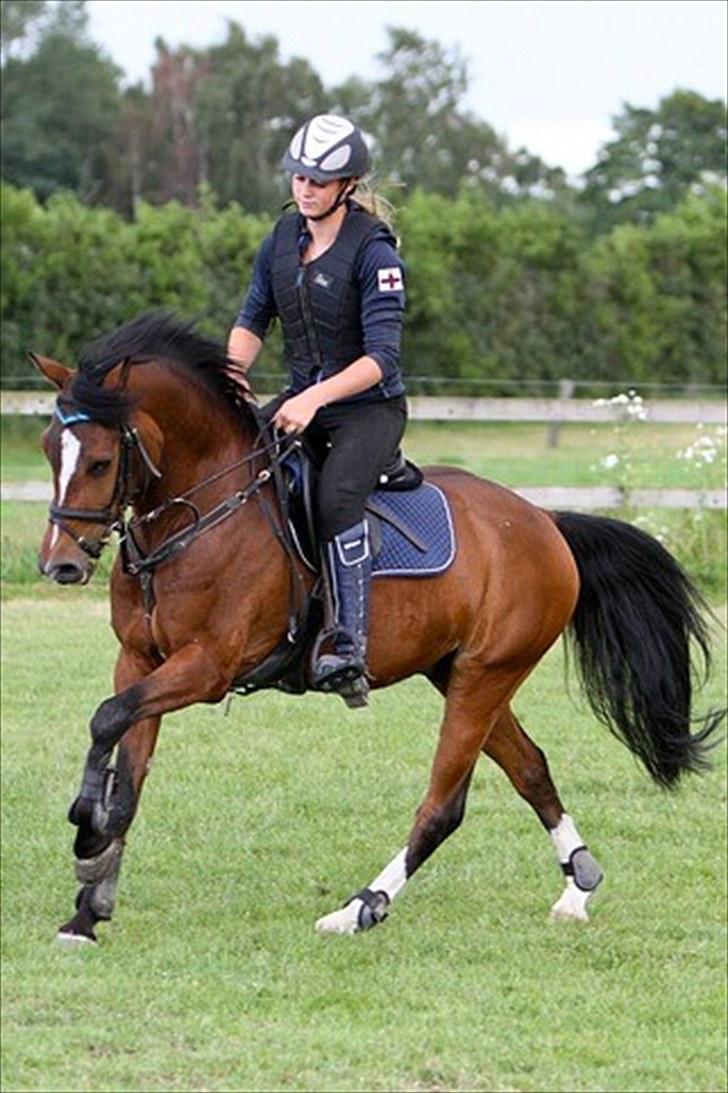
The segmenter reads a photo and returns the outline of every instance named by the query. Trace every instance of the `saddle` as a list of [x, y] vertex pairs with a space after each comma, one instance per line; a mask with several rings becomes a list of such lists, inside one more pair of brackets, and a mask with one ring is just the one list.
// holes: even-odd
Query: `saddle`
[[[282, 461], [285, 487], [285, 504], [284, 509], [292, 539], [302, 561], [313, 571], [318, 572], [320, 549], [315, 514], [315, 495], [319, 463], [311, 451], [302, 440]], [[423, 484], [424, 476], [420, 468], [405, 458], [399, 449], [394, 458], [381, 475], [376, 493], [367, 501], [366, 514], [369, 525], [373, 556], [377, 559], [381, 552], [382, 538], [380, 522], [382, 511], [376, 502], [376, 494], [383, 491], [402, 492], [415, 490]], [[399, 529], [403, 535], [412, 534], [402, 522]], [[401, 523], [394, 518], [396, 527]]]
[[[447, 499], [437, 486], [426, 481], [422, 471], [398, 450], [395, 458], [382, 474], [377, 488], [365, 505], [373, 559], [373, 578], [399, 576], [415, 577], [436, 575], [448, 569], [455, 556], [455, 537]], [[309, 670], [312, 650], [325, 619], [323, 583], [319, 577], [305, 603], [295, 612], [288, 633], [268, 657], [251, 672], [233, 682], [231, 691], [244, 695], [260, 689], [272, 687], [294, 694], [302, 694], [311, 689]], [[315, 519], [316, 457], [301, 439], [276, 463], [275, 477], [279, 505], [285, 525], [282, 542], [312, 573], [320, 574], [320, 551]], [[295, 586], [291, 598], [295, 602]]]

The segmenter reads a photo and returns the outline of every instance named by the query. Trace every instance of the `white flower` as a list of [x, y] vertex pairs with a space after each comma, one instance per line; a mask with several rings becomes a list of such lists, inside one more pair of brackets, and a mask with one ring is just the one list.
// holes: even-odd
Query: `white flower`
[[605, 469], [610, 470], [617, 466], [620, 462], [620, 456], [615, 453], [611, 453], [600, 459], [601, 466]]
[[719, 452], [718, 450], [719, 446], [714, 438], [709, 435], [703, 434], [696, 439], [688, 448], [677, 452], [677, 458], [685, 460], [689, 462], [712, 464], [718, 456]]

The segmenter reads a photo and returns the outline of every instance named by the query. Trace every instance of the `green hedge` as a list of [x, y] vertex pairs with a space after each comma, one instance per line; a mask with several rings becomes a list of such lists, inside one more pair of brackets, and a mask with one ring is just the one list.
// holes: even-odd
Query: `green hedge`
[[[582, 381], [688, 383], [723, 383], [726, 352], [726, 202], [723, 190], [693, 196], [649, 226], [624, 225], [594, 240], [573, 213], [536, 199], [499, 210], [480, 194], [465, 191], [455, 200], [415, 191], [400, 208], [396, 226], [408, 272], [408, 307], [403, 364], [409, 375], [464, 381], [491, 380], [507, 389], [509, 381], [553, 381], [566, 376]], [[256, 249], [273, 222], [232, 204], [220, 210], [209, 193], [196, 211], [174, 202], [158, 207], [142, 205], [131, 224], [104, 208], [89, 208], [70, 195], [58, 195], [41, 206], [30, 192], [3, 185], [2, 310], [2, 369], [5, 385], [28, 374], [27, 349], [72, 362], [82, 344], [144, 310], [162, 306], [199, 319], [203, 331], [224, 339], [242, 300]], [[279, 371], [279, 338], [273, 337], [259, 371]]]

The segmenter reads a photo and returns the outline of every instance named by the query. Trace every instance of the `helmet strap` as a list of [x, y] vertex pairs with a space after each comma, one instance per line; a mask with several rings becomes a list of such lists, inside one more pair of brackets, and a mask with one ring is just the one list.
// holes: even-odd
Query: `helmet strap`
[[325, 212], [316, 216], [308, 216], [307, 219], [312, 221], [319, 222], [327, 218], [331, 215], [353, 194], [356, 189], [357, 184], [356, 180], [351, 186], [351, 179], [345, 179], [335, 200], [329, 209]]

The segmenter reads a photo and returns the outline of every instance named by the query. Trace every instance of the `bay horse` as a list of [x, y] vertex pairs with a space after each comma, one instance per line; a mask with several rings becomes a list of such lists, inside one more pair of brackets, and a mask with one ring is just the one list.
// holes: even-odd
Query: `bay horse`
[[[111, 575], [112, 624], [120, 645], [112, 696], [101, 703], [90, 721], [91, 744], [69, 820], [77, 827], [74, 848], [78, 893], [75, 913], [58, 931], [62, 940], [96, 942], [95, 926], [112, 915], [121, 860], [164, 714], [199, 702], [216, 703], [273, 656], [290, 631], [292, 592], [310, 593], [316, 577], [288, 548], [275, 484], [278, 450], [255, 410], [229, 383], [225, 349], [173, 315], [151, 312], [82, 349], [76, 371], [46, 357], [30, 356], [58, 391], [55, 414], [42, 439], [54, 476], [54, 496], [39, 556], [41, 573], [61, 584], [85, 584], [113, 530], [119, 530], [121, 547]], [[510, 707], [518, 688], [562, 633], [571, 639], [587, 695], [596, 714], [625, 743], [661, 787], [674, 787], [685, 772], [704, 770], [709, 740], [724, 713], [708, 712], [691, 733], [691, 642], [709, 667], [709, 635], [704, 603], [687, 575], [661, 544], [634, 526], [607, 517], [543, 511], [507, 489], [457, 468], [431, 467], [424, 474], [448, 499], [458, 544], [455, 559], [446, 571], [434, 577], [393, 577], [372, 582], [369, 667], [371, 687], [386, 687], [420, 672], [444, 695], [444, 715], [427, 788], [405, 843], [381, 873], [344, 905], [315, 923], [320, 932], [351, 934], [377, 925], [413, 874], [462, 821], [471, 776], [481, 752], [499, 765], [545, 827], [566, 881], [551, 915], [581, 921], [603, 874], [557, 794], [544, 754], [529, 738]]]

